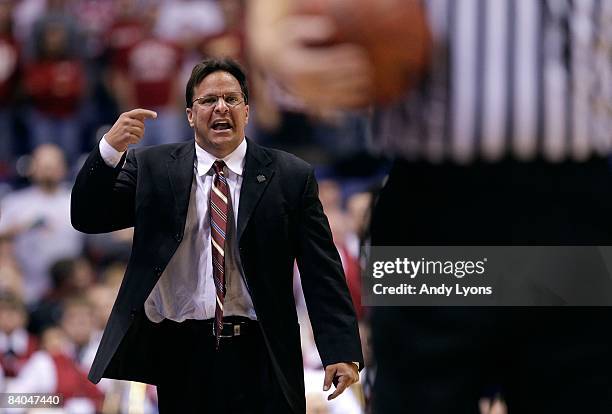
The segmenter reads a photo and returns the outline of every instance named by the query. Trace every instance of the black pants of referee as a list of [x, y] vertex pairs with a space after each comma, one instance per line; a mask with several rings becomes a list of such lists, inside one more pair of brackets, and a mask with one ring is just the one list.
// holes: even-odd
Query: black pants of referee
[[[215, 350], [215, 339], [212, 333], [212, 321], [187, 320], [181, 323], [165, 320], [160, 325], [162, 341], [158, 358], [162, 366], [163, 375], [157, 388], [159, 410], [160, 414], [188, 414], [192, 413], [205, 414], [265, 414], [292, 413], [277, 381], [266, 350], [262, 334], [256, 322], [249, 322], [249, 329], [243, 329], [240, 336], [221, 340], [220, 350]], [[230, 317], [225, 320], [247, 322], [246, 318]]]
[[[510, 414], [612, 413], [612, 308], [445, 308], [375, 307], [372, 313], [373, 346], [378, 366], [373, 398], [375, 413], [455, 414], [478, 413], [477, 399], [488, 391], [501, 391], [507, 403]], [[612, 245], [612, 177], [607, 160], [600, 159], [581, 164], [507, 161], [499, 163], [464, 166], [417, 163], [397, 163], [392, 170], [387, 186], [382, 191], [372, 219], [372, 245]]]

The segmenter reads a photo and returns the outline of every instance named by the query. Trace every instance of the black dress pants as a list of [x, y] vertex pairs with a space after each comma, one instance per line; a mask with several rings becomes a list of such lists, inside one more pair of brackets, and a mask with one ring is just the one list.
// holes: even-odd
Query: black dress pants
[[[477, 400], [493, 386], [504, 394], [510, 414], [586, 413], [597, 414], [612, 413], [612, 308], [546, 308], [374, 307], [372, 314], [372, 340], [378, 366], [373, 398], [375, 414], [478, 414]], [[372, 244], [376, 246], [429, 245], [612, 245], [612, 176], [607, 160], [601, 159], [579, 164], [568, 163], [548, 164], [542, 161], [523, 163], [508, 160], [500, 163], [464, 166], [417, 163], [397, 163], [392, 170], [387, 186], [383, 189], [372, 219]]]
[[215, 339], [212, 333], [212, 325], [210, 321], [187, 320], [181, 323], [165, 320], [159, 326], [162, 339], [158, 359], [162, 364], [162, 373], [160, 383], [157, 388], [160, 414], [263, 414], [292, 413], [277, 381], [267, 353], [261, 332], [256, 322], [252, 322], [247, 333], [236, 337], [226, 339], [222, 338], [219, 350], [215, 350]]

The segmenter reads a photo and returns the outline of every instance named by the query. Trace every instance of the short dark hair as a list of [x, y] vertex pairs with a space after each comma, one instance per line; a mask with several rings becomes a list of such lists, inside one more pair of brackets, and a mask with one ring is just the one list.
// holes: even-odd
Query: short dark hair
[[237, 79], [245, 99], [245, 103], [248, 104], [248, 89], [245, 71], [243, 69], [238, 62], [230, 58], [209, 58], [197, 64], [193, 69], [186, 86], [186, 107], [191, 108], [193, 104], [194, 94], [194, 90], [203, 80], [206, 77], [212, 73], [219, 71], [227, 72]]
[[65, 286], [73, 276], [75, 269], [75, 260], [71, 258], [64, 258], [58, 260], [51, 265], [50, 269], [50, 273], [54, 288], [61, 288]]
[[25, 303], [15, 293], [7, 291], [0, 291], [0, 308], [5, 309], [9, 309], [16, 310], [27, 315], [27, 311]]

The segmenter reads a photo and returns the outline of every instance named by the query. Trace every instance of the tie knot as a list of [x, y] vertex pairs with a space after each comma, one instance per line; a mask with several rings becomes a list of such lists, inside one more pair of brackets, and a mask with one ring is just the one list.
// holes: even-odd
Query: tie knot
[[223, 175], [223, 169], [225, 166], [225, 165], [224, 161], [220, 160], [218, 160], [214, 162], [213, 167], [214, 172], [218, 175]]

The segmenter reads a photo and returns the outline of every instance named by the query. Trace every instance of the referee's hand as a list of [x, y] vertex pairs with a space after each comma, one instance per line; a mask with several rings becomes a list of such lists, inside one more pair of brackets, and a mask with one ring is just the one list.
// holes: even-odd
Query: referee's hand
[[153, 111], [145, 109], [138, 108], [121, 114], [106, 136], [106, 141], [116, 150], [120, 152], [126, 151], [129, 145], [138, 143], [144, 135], [145, 123], [145, 119], [157, 119], [157, 113]]

